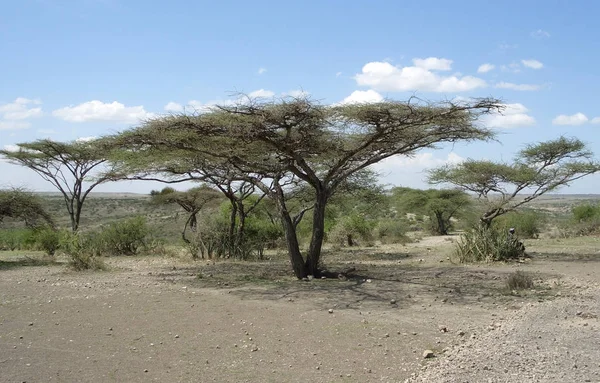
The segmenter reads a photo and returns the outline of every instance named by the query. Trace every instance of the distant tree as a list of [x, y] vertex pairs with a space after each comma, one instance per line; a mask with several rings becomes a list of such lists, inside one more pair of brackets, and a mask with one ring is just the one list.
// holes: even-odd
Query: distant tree
[[445, 166], [429, 171], [429, 182], [435, 184], [448, 183], [477, 194], [485, 203], [485, 210], [479, 221], [484, 227], [490, 227], [494, 219], [509, 212], [514, 211], [534, 200], [544, 194], [555, 190], [585, 176], [596, 173], [600, 170], [600, 163], [593, 158], [593, 153], [589, 151], [583, 142], [575, 138], [560, 137], [554, 140], [528, 145], [518, 153], [512, 163], [508, 164], [484, 160], [468, 160], [459, 164]]
[[54, 223], [51, 217], [46, 211], [42, 200], [37, 196], [21, 189], [12, 189], [10, 190], [0, 190], [0, 223], [5, 218], [9, 218], [23, 220], [26, 226], [33, 228], [38, 227], [44, 224], [54, 227]]
[[394, 188], [392, 191], [397, 203], [408, 212], [422, 214], [429, 216], [433, 232], [439, 235], [447, 235], [452, 226], [452, 219], [458, 217], [471, 203], [471, 197], [461, 190], [451, 189], [440, 190], [436, 189], [423, 190], [404, 188]]
[[184, 241], [189, 244], [189, 239], [187, 239], [186, 234], [187, 229], [195, 230], [197, 225], [197, 214], [208, 204], [219, 201], [222, 197], [221, 192], [204, 185], [184, 191], [177, 191], [170, 187], [166, 187], [159, 192], [155, 191], [151, 191], [152, 202], [158, 204], [177, 204], [189, 214], [181, 234]]
[[92, 142], [58, 142], [46, 139], [25, 143], [18, 144], [19, 151], [0, 150], [0, 155], [11, 162], [31, 169], [59, 190], [63, 197], [70, 219], [72, 231], [78, 231], [81, 214], [85, 200], [91, 191], [100, 184], [109, 181], [110, 177], [97, 175], [93, 177], [92, 172], [106, 162], [105, 155], [103, 149], [98, 147]]
[[[449, 102], [434, 104], [412, 99], [407, 102], [388, 101], [370, 104], [324, 106], [305, 98], [265, 101], [250, 99], [231, 105], [220, 106], [201, 114], [164, 116], [149, 120], [137, 128], [124, 132], [115, 138], [128, 153], [146, 153], [159, 151], [171, 156], [176, 166], [179, 159], [193, 158], [208, 171], [234, 169], [236, 179], [250, 182], [275, 201], [284, 231], [292, 268], [298, 278], [320, 274], [319, 265], [324, 234], [325, 214], [328, 201], [339, 187], [352, 175], [387, 158], [397, 155], [409, 156], [424, 148], [434, 148], [436, 144], [489, 139], [494, 133], [475, 124], [478, 117], [498, 110], [501, 104], [495, 99], [482, 99], [458, 103]], [[292, 186], [307, 183], [312, 189], [312, 236], [305, 258], [301, 252], [293, 216], [288, 205], [287, 192]]]

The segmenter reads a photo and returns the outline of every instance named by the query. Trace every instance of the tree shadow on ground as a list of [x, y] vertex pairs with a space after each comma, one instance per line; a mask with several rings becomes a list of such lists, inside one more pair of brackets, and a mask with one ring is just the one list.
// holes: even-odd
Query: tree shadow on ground
[[[382, 264], [354, 265], [356, 269], [340, 278], [313, 279], [308, 281], [299, 281], [293, 277], [286, 262], [217, 262], [217, 263], [160, 272], [154, 276], [164, 281], [185, 283], [191, 286], [206, 288], [226, 289], [232, 294], [244, 299], [259, 300], [301, 300], [316, 308], [335, 307], [339, 309], [367, 309], [371, 307], [402, 308], [418, 305], [445, 304], [463, 306], [475, 304], [495, 304], [499, 302], [508, 302], [514, 299], [506, 289], [506, 279], [513, 269], [459, 266], [450, 264], [439, 265]], [[329, 264], [329, 270], [333, 272], [347, 270], [348, 264]], [[533, 299], [538, 299], [543, 292], [539, 292]], [[551, 276], [539, 274], [542, 279]], [[520, 295], [521, 300], [528, 298]]]
[[20, 257], [9, 260], [0, 260], [0, 270], [8, 270], [25, 267], [34, 267], [56, 265], [60, 264], [56, 260], [50, 257], [44, 257], [38, 258], [23, 256], [25, 257]]

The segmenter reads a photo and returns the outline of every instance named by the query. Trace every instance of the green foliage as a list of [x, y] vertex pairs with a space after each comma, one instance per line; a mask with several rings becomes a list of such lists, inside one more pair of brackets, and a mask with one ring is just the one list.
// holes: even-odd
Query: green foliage
[[524, 255], [524, 248], [521, 242], [509, 235], [508, 231], [499, 230], [494, 227], [486, 228], [482, 226], [478, 226], [464, 233], [457, 242], [454, 251], [454, 256], [462, 263], [505, 261], [518, 258]]
[[139, 249], [147, 244], [148, 238], [150, 231], [143, 217], [137, 216], [112, 223], [101, 230], [98, 240], [104, 244], [104, 248], [107, 253], [114, 255], [133, 255], [137, 254]]
[[91, 237], [77, 232], [64, 232], [60, 239], [60, 250], [69, 257], [69, 267], [77, 271], [92, 270], [106, 270], [107, 267], [103, 260], [95, 253], [95, 246]]
[[494, 225], [498, 230], [506, 232], [510, 228], [515, 228], [517, 235], [521, 238], [538, 238], [545, 226], [547, 221], [546, 217], [542, 212], [529, 210], [518, 212], [512, 212], [502, 216], [494, 221]]
[[384, 244], [395, 244], [400, 243], [402, 244], [410, 242], [410, 238], [405, 235], [408, 230], [408, 225], [403, 220], [395, 218], [384, 218], [377, 221], [374, 231], [375, 238]]
[[10, 190], [0, 190], [0, 223], [6, 218], [10, 218], [23, 221], [27, 227], [34, 228], [45, 224], [53, 226], [54, 224], [52, 219], [45, 209], [41, 198], [31, 193], [21, 189], [14, 189]]
[[57, 230], [53, 228], [49, 227], [44, 227], [35, 231], [34, 234], [35, 241], [38, 246], [41, 250], [45, 251], [48, 256], [53, 256], [58, 249], [59, 249], [61, 233]]
[[352, 214], [337, 221], [335, 225], [328, 234], [328, 241], [337, 246], [353, 246], [358, 245], [369, 246], [373, 245], [373, 236], [372, 232], [376, 222], [367, 219], [363, 216], [358, 214]]
[[419, 215], [425, 215], [429, 217], [429, 222], [432, 233], [439, 235], [447, 235], [453, 227], [454, 220], [462, 216], [463, 212], [471, 205], [471, 198], [464, 192], [460, 190], [440, 190], [436, 189], [422, 190], [406, 188], [392, 188], [392, 195], [397, 211]]
[[529, 289], [533, 288], [534, 284], [533, 279], [531, 275], [525, 272], [519, 270], [510, 274], [507, 279], [506, 285], [509, 290], [518, 290]]
[[[511, 164], [484, 161], [468, 160], [456, 165], [448, 165], [430, 171], [429, 182], [435, 184], [448, 183], [477, 194], [480, 198], [486, 202], [486, 210], [480, 218], [482, 223], [488, 226], [498, 217], [509, 212], [514, 211], [544, 194], [555, 190], [585, 176], [596, 173], [600, 170], [600, 163], [593, 158], [593, 153], [587, 149], [583, 142], [575, 138], [560, 137], [554, 140], [529, 145], [518, 153]], [[522, 198], [516, 198], [520, 193], [525, 193], [530, 190], [534, 192]]]
[[600, 204], [584, 203], [573, 208], [572, 211], [574, 221], [579, 223], [584, 222], [590, 222], [596, 220], [600, 218]]
[[12, 228], [10, 229], [4, 229], [0, 230], [0, 250], [8, 250], [12, 251], [19, 250], [31, 250], [35, 245], [35, 235], [34, 230], [30, 229], [18, 228]]

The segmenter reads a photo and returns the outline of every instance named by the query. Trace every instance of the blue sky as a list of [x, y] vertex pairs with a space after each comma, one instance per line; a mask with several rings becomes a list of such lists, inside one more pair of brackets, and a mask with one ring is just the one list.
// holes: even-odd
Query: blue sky
[[[527, 143], [555, 138], [562, 134], [583, 139], [600, 156], [600, 108], [597, 102], [597, 91], [600, 87], [600, 30], [597, 24], [600, 3], [589, 1], [507, 1], [492, 3], [465, 0], [416, 2], [398, 1], [305, 1], [301, 2], [249, 1], [58, 0], [0, 1], [0, 147], [12, 148], [16, 143], [47, 137], [57, 140], [71, 140], [116, 132], [135, 125], [138, 120], [151, 115], [225, 102], [234, 91], [266, 96], [306, 92], [325, 103], [375, 101], [383, 97], [402, 100], [414, 95], [433, 100], [492, 95], [509, 105], [504, 115], [481, 121], [497, 130], [501, 143], [475, 143], [422, 152], [412, 159], [396, 158], [379, 165], [386, 183], [425, 188], [423, 169], [463, 158], [509, 159]], [[54, 190], [32, 172], [0, 161], [0, 186], [26, 186], [35, 190]], [[158, 186], [144, 182], [107, 184], [98, 190], [146, 192]], [[597, 193], [598, 175], [574, 183], [565, 193]]]

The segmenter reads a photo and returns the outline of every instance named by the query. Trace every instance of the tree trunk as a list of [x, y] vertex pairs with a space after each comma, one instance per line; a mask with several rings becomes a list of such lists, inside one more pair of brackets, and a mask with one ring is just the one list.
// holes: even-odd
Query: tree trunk
[[299, 279], [303, 279], [308, 275], [302, 255], [300, 251], [295, 225], [294, 225], [289, 213], [286, 208], [283, 201], [278, 201], [281, 218], [286, 240], [286, 243], [290, 260], [295, 276]]
[[308, 275], [312, 275], [316, 277], [320, 277], [320, 272], [318, 268], [324, 236], [325, 220], [325, 210], [328, 199], [328, 195], [326, 190], [317, 190], [316, 200], [313, 212], [313, 218], [312, 237], [306, 261], [306, 268]]
[[437, 230], [440, 235], [447, 235], [448, 233], [448, 231], [446, 223], [444, 219], [443, 218], [443, 213], [436, 213], [437, 224], [438, 226], [438, 230]]
[[231, 204], [232, 208], [230, 215], [230, 222], [228, 234], [228, 253], [227, 257], [235, 256], [235, 228], [237, 219], [237, 205], [233, 199], [230, 199]]

